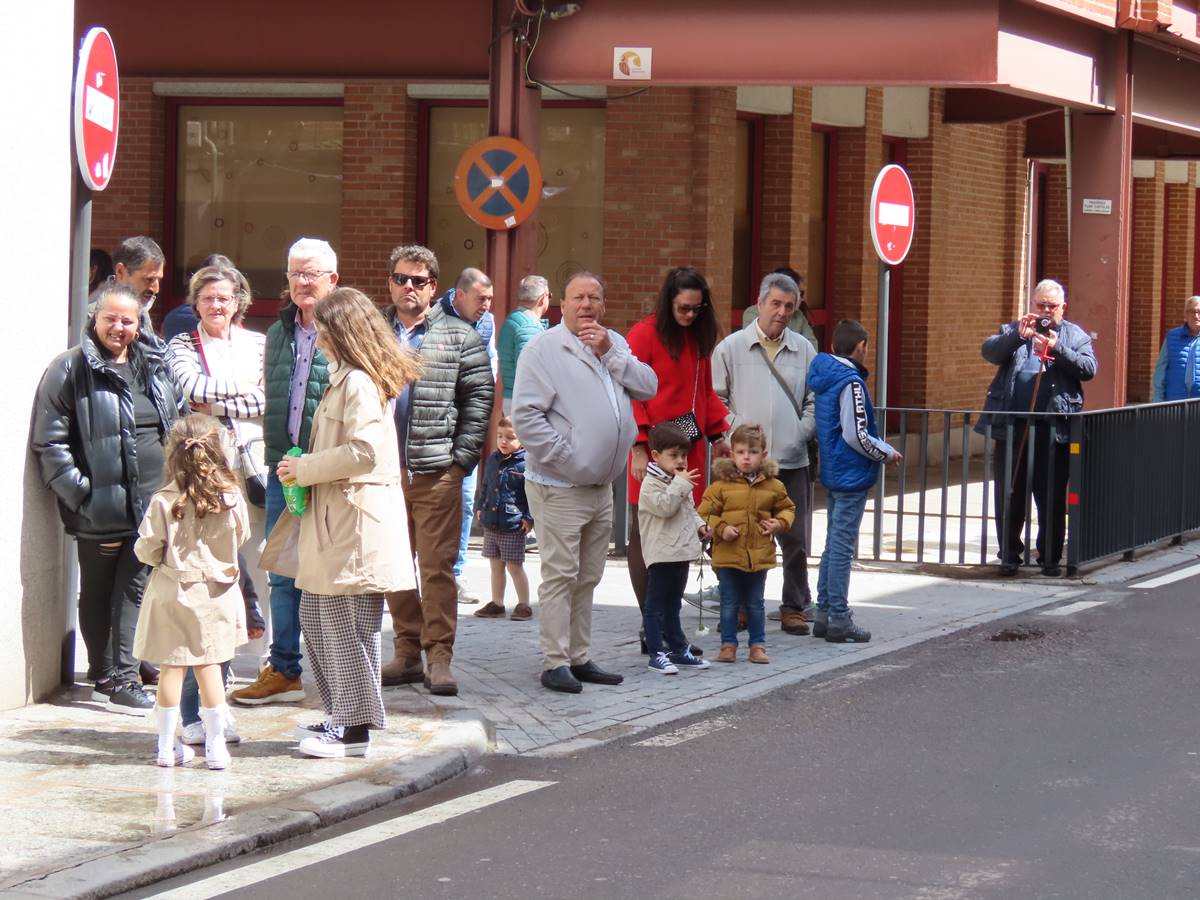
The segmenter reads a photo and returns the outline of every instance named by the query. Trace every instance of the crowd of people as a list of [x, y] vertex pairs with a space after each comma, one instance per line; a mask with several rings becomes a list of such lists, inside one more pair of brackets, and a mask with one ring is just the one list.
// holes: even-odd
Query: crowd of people
[[[325, 720], [296, 729], [299, 750], [311, 757], [362, 756], [385, 719], [382, 687], [417, 683], [436, 696], [458, 694], [453, 664], [459, 605], [480, 602], [462, 578], [472, 523], [482, 526], [491, 597], [474, 615], [522, 621], [535, 617], [524, 558], [535, 534], [541, 574], [536, 604], [544, 687], [568, 693], [624, 680], [592, 658], [592, 596], [604, 573], [613, 528], [613, 481], [627, 476], [631, 511], [628, 568], [650, 672], [667, 676], [711, 666], [679, 624], [692, 563], [710, 556], [720, 603], [720, 664], [737, 662], [740, 630], [748, 631], [748, 662], [767, 665], [766, 573], [781, 561], [780, 631], [839, 643], [871, 640], [848, 607], [851, 563], [867, 498], [881, 467], [903, 459], [880, 435], [866, 384], [868, 333], [858, 321], [842, 320], [832, 329], [829, 352], [820, 352], [806, 311], [803, 277], [787, 268], [766, 275], [743, 327], [722, 338], [708, 281], [692, 266], [668, 271], [653, 312], [623, 336], [605, 325], [606, 287], [599, 274], [578, 271], [564, 284], [560, 324], [548, 328], [551, 285], [539, 275], [525, 277], [498, 334], [491, 313], [494, 285], [485, 273], [469, 267], [440, 295], [438, 258], [420, 244], [395, 247], [386, 273], [391, 302], [383, 312], [363, 292], [340, 285], [336, 253], [326, 241], [302, 237], [287, 251], [285, 302], [264, 336], [244, 326], [251, 288], [232, 260], [215, 254], [191, 276], [186, 303], [164, 317], [156, 334], [149, 315], [163, 278], [164, 254], [149, 237], [122, 241], [110, 262], [94, 257], [97, 276], [81, 341], [49, 363], [39, 390], [31, 446], [79, 552], [79, 628], [87, 648], [92, 697], [115, 710], [156, 719], [159, 766], [183, 765], [202, 743], [209, 768], [226, 768], [237, 736], [229, 706], [303, 701], [306, 667], [321, 699]], [[1000, 367], [988, 397], [989, 410], [1074, 411], [1096, 364], [1086, 332], [1063, 319], [1065, 294], [1048, 281], [1034, 291], [1035, 310], [983, 343], [983, 356]], [[1193, 389], [1194, 339], [1200, 332], [1200, 298], [1191, 298], [1185, 330], [1168, 336], [1160, 365], [1167, 390]], [[234, 650], [266, 629], [252, 575], [268, 572], [269, 654], [255, 681], [226, 695]], [[1039, 548], [1048, 575], [1061, 557], [1061, 485], [1038, 482]], [[807, 572], [817, 460], [827, 495], [828, 532], [813, 598]], [[1020, 553], [1016, 495], [996, 496], [1005, 572]], [[385, 607], [392, 619], [393, 655], [382, 661], [381, 634]]]

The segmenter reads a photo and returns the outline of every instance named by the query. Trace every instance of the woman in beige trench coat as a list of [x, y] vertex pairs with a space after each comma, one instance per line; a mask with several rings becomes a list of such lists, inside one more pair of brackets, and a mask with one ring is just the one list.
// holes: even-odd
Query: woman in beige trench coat
[[385, 727], [380, 681], [380, 633], [385, 592], [414, 589], [415, 579], [411, 555], [397, 550], [409, 546], [397, 439], [391, 403], [420, 373], [418, 361], [399, 347], [384, 318], [366, 296], [352, 288], [338, 288], [314, 307], [318, 347], [330, 362], [330, 384], [313, 417], [310, 452], [298, 457], [284, 457], [277, 470], [281, 482], [312, 487], [307, 509], [300, 518], [284, 514], [272, 532], [262, 558], [265, 569], [293, 577], [302, 592], [299, 618], [313, 673], [328, 720], [298, 729], [302, 754], [319, 757], [365, 756], [369, 745], [369, 729]]

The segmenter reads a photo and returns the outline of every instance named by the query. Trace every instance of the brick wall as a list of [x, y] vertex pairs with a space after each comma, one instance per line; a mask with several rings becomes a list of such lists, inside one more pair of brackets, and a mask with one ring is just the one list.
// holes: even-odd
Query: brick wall
[[811, 88], [798, 88], [793, 89], [793, 110], [791, 115], [766, 117], [764, 134], [762, 214], [761, 219], [761, 253], [764, 271], [786, 264], [803, 273], [807, 272], [809, 247], [809, 190], [812, 134], [811, 127]]
[[147, 235], [161, 243], [163, 239], [163, 185], [165, 168], [164, 101], [152, 93], [152, 78], [122, 78], [120, 85], [120, 129], [118, 153], [112, 178], [107, 190], [93, 195], [93, 212], [92, 245], [111, 252], [122, 239], [135, 235]]
[[832, 275], [832, 307], [830, 325], [847, 318], [860, 320], [874, 339], [876, 332], [878, 293], [878, 263], [868, 229], [868, 205], [874, 181], [882, 165], [882, 89], [869, 88], [866, 93], [865, 127], [840, 129], [837, 144], [837, 208], [834, 225], [834, 263]]
[[908, 142], [908, 166], [916, 195], [918, 225], [912, 251], [904, 267], [904, 317], [899, 338], [902, 344], [903, 368], [898, 403], [935, 408], [979, 408], [995, 369], [980, 356], [980, 343], [1002, 323], [1011, 320], [1021, 305], [1025, 187], [1025, 165], [1019, 149], [1023, 144], [1023, 126], [946, 125], [942, 121], [943, 92], [934, 90], [931, 98], [929, 139]]
[[608, 283], [607, 321], [613, 327], [623, 331], [651, 311], [666, 270], [674, 265], [699, 265], [710, 282], [719, 321], [729, 322], [732, 273], [734, 134], [736, 89], [655, 88], [642, 95], [609, 103], [606, 116], [605, 175], [604, 274]]
[[1134, 179], [1129, 330], [1127, 357], [1127, 401], [1131, 403], [1148, 402], [1151, 398], [1151, 378], [1161, 340], [1160, 332], [1163, 261], [1163, 201], [1164, 197], [1163, 166], [1159, 163], [1154, 178]]
[[[408, 98], [406, 83], [397, 81], [364, 81], [346, 83], [343, 110], [343, 183], [342, 238], [338, 249], [341, 283], [354, 286], [381, 302], [389, 300], [386, 282], [388, 256], [395, 245], [416, 239], [417, 128], [416, 103]], [[457, 273], [442, 273], [442, 286], [448, 287]]]
[[1066, 166], [1061, 164], [1053, 164], [1045, 167], [1046, 175], [1044, 193], [1044, 212], [1042, 255], [1043, 277], [1057, 279], [1069, 291], [1069, 254], [1067, 225]]
[[1167, 210], [1168, 214], [1167, 230], [1165, 294], [1166, 326], [1170, 327], [1181, 320], [1183, 300], [1193, 295], [1193, 278], [1195, 258], [1196, 163], [1189, 163], [1189, 179], [1187, 184], [1165, 184]]

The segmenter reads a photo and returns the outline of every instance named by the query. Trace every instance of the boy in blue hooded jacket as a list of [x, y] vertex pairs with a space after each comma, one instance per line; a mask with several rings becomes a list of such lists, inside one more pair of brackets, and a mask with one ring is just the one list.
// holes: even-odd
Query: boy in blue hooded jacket
[[880, 437], [865, 380], [869, 373], [864, 365], [869, 334], [857, 320], [842, 320], [835, 327], [832, 340], [833, 353], [819, 353], [809, 367], [808, 384], [814, 393], [817, 430], [821, 458], [820, 477], [828, 492], [826, 545], [819, 567], [817, 608], [811, 634], [835, 643], [870, 641], [871, 633], [854, 623], [847, 601], [851, 564], [868, 493], [877, 481], [880, 463], [898, 465], [903, 456]]

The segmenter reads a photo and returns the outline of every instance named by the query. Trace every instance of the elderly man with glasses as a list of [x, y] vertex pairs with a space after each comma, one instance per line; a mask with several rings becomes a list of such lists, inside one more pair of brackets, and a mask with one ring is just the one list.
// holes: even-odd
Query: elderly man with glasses
[[396, 399], [395, 416], [401, 460], [410, 477], [404, 491], [409, 520], [409, 533], [418, 564], [420, 589], [386, 595], [394, 632], [394, 658], [383, 666], [381, 675], [384, 686], [423, 682], [432, 695], [453, 696], [459, 689], [451, 669], [457, 622], [458, 594], [454, 572], [462, 521], [462, 482], [478, 463], [485, 444], [494, 398], [494, 380], [485, 343], [469, 320], [450, 314], [444, 305], [433, 303], [440, 269], [434, 252], [418, 244], [395, 247], [389, 262], [388, 286], [393, 304], [386, 314], [400, 344], [420, 356], [424, 373]]
[[[328, 363], [316, 346], [317, 333], [313, 311], [316, 304], [333, 290], [338, 281], [336, 253], [327, 241], [302, 237], [289, 249], [286, 272], [288, 299], [267, 332], [264, 371], [265, 394], [264, 433], [266, 464], [268, 472], [265, 530], [269, 534], [285, 507], [281, 483], [275, 471], [280, 459], [295, 445], [307, 451], [313, 416], [329, 383]], [[229, 698], [242, 705], [303, 701], [299, 610], [301, 593], [291, 578], [271, 573], [269, 577], [272, 639], [268, 664], [253, 684], [232, 693]]]
[[[1030, 310], [982, 342], [982, 357], [999, 368], [989, 387], [984, 412], [975, 430], [985, 434], [990, 423], [995, 446], [995, 519], [1000, 547], [1001, 575], [1016, 575], [1025, 550], [1022, 538], [1026, 507], [1028, 456], [1025, 450], [1028, 441], [1033, 445], [1033, 493], [1038, 515], [1037, 549], [1043, 576], [1060, 576], [1065, 529], [1069, 456], [1069, 421], [1062, 415], [1083, 410], [1083, 382], [1093, 379], [1098, 368], [1089, 333], [1065, 318], [1065, 291], [1059, 283], [1046, 278], [1034, 288]], [[1012, 473], [1006, 479], [1008, 430], [1012, 428]], [[1055, 417], [1033, 417], [1032, 413], [1056, 413]], [[987, 415], [999, 411], [1010, 415]]]

